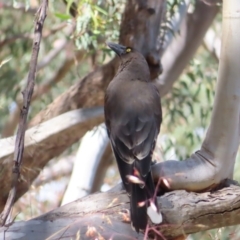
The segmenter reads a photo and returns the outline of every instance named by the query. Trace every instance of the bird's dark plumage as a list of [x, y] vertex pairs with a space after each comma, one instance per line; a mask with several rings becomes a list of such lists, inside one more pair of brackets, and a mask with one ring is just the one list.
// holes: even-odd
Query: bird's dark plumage
[[[137, 51], [132, 48], [108, 42], [108, 46], [117, 53], [120, 57], [121, 62], [117, 74], [110, 83], [106, 91], [104, 108], [105, 116], [105, 122], [112, 147], [118, 166], [121, 177], [126, 190], [130, 196], [131, 210], [131, 219], [133, 227], [138, 231], [145, 229], [148, 221], [146, 209], [149, 205], [149, 199], [152, 199], [154, 194], [154, 184], [151, 173], [152, 154], [160, 128], [162, 117], [159, 92], [150, 79], [150, 72], [145, 58]], [[144, 184], [137, 184], [127, 178], [129, 175], [138, 177]], [[147, 203], [143, 207], [138, 205], [143, 202]]]

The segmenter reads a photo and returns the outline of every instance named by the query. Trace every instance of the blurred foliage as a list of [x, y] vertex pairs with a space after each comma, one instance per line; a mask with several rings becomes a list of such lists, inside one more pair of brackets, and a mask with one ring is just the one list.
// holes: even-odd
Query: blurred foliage
[[166, 157], [168, 158], [186, 159], [192, 153], [199, 148], [209, 123], [213, 105], [214, 90], [217, 77], [217, 72], [216, 70], [218, 66], [214, 58], [212, 58], [206, 50], [201, 47], [198, 52], [189, 64], [184, 73], [174, 85], [172, 90], [162, 101], [164, 117], [163, 121], [164, 131], [164, 144], [163, 149]]
[[[70, 36], [66, 36], [63, 30], [57, 31], [55, 33], [43, 38], [41, 44], [38, 63], [40, 63], [49, 52], [57, 45], [59, 40], [66, 38], [72, 43], [73, 49], [65, 48], [43, 69], [38, 72], [36, 80], [37, 84], [41, 85], [58, 69], [69, 54], [72, 54], [79, 49], [86, 50], [85, 61], [80, 63], [75, 62], [75, 67], [70, 70], [62, 81], [53, 86], [50, 92], [42, 97], [37, 103], [31, 104], [30, 118], [51, 102], [61, 93], [71, 86], [78, 78], [82, 77], [88, 72], [92, 70], [91, 55], [98, 53], [97, 64], [101, 64], [107, 58], [113, 54], [105, 46], [106, 40], [117, 41], [119, 32], [118, 29], [120, 24], [121, 14], [123, 10], [125, 1], [111, 0], [78, 0], [77, 3], [76, 31]], [[25, 85], [28, 72], [29, 63], [31, 55], [34, 20], [33, 14], [28, 10], [30, 6], [37, 11], [38, 1], [15, 0], [12, 5], [17, 7], [22, 4], [26, 4], [26, 11], [12, 8], [0, 8], [0, 12], [1, 16], [0, 21], [0, 43], [8, 42], [1, 47], [0, 56], [0, 113], [1, 117], [0, 126], [0, 133], [8, 119], [9, 113], [13, 111], [16, 105], [15, 100]], [[49, 10], [47, 18], [44, 25], [43, 34], [57, 27], [62, 23], [73, 24], [73, 19], [70, 14], [69, 7], [73, 1], [67, 1], [67, 6], [63, 1], [51, 0], [49, 3]]]
[[217, 229], [210, 230], [202, 232], [201, 232], [188, 236], [187, 240], [236, 240], [240, 239], [240, 230], [239, 226], [233, 226], [229, 227], [225, 227]]
[[[84, 49], [93, 51], [95, 49], [104, 49], [106, 40], [117, 41], [119, 32], [118, 28], [120, 24], [121, 16], [125, 2], [125, 0], [100, 0], [96, 1], [92, 0], [77, 0], [75, 11], [77, 11], [76, 23], [77, 21], [76, 31], [73, 38], [78, 49]], [[65, 2], [67, 2], [66, 14], [58, 13], [55, 7], [56, 0], [52, 6], [52, 9], [56, 17], [63, 20], [71, 19], [70, 7], [73, 1], [69, 0]]]

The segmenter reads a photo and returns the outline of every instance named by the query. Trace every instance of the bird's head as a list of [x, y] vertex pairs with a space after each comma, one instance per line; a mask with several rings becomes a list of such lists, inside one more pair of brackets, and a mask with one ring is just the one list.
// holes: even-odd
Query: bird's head
[[135, 52], [135, 50], [131, 47], [129, 47], [118, 44], [110, 42], [107, 42], [108, 47], [112, 49], [119, 57], [123, 58], [128, 56]]
[[128, 69], [132, 71], [138, 72], [142, 77], [145, 81], [148, 80], [149, 80], [150, 76], [149, 68], [147, 63], [143, 55], [135, 49], [131, 47], [125, 46], [118, 44], [110, 42], [107, 42], [108, 47], [112, 49], [120, 58], [121, 59], [121, 63], [119, 67], [119, 71], [121, 71], [122, 68]]

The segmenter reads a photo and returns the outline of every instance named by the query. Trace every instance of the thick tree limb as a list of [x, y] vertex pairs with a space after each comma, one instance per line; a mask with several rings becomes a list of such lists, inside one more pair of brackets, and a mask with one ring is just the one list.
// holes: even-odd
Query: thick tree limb
[[100, 191], [100, 189], [103, 184], [104, 179], [106, 175], [106, 173], [109, 167], [113, 164], [114, 158], [112, 151], [112, 149], [110, 145], [110, 142], [108, 142], [108, 144], [102, 157], [99, 162], [98, 169], [97, 167], [96, 175], [93, 182], [91, 192], [89, 193], [94, 193], [98, 191]]
[[[63, 152], [66, 148], [66, 146], [70, 147], [74, 143], [78, 141], [85, 133], [87, 131], [93, 128], [98, 121], [103, 121], [103, 108], [92, 108], [94, 109], [74, 110], [64, 114], [37, 126], [26, 131], [22, 170], [21, 175], [21, 180], [18, 185], [16, 200], [26, 192], [30, 186], [32, 182], [38, 175], [41, 170], [49, 160]], [[1, 171], [0, 178], [0, 187], [1, 191], [0, 200], [0, 209], [2, 209], [5, 203], [10, 187], [11, 183], [10, 179], [11, 175], [11, 166], [13, 155], [15, 137], [5, 138], [0, 140], [0, 167]]]
[[[10, 226], [0, 228], [0, 238], [22, 240], [33, 239], [37, 240], [48, 239], [82, 239], [86, 240], [99, 239], [111, 239], [115, 240], [136, 239], [143, 239], [143, 235], [133, 231], [129, 222], [124, 222], [127, 218], [126, 209], [129, 209], [129, 199], [124, 191], [115, 190], [111, 192], [94, 194], [63, 206], [36, 218], [25, 222], [23, 221], [14, 223]], [[168, 193], [158, 199], [164, 219], [163, 224], [154, 229], [158, 230], [168, 240], [172, 239], [183, 234], [188, 234], [210, 229], [240, 224], [240, 188], [237, 186], [231, 186], [212, 193], [208, 192], [200, 194], [181, 190]], [[158, 236], [158, 239], [163, 239]]]
[[240, 135], [239, 129], [240, 125], [240, 68], [240, 44], [238, 38], [240, 34], [240, 12], [237, 10], [240, 9], [240, 1], [234, 0], [225, 1], [223, 7], [222, 44], [217, 86], [212, 116], [210, 125], [200, 150], [195, 153], [188, 159], [180, 162], [174, 161], [168, 161], [154, 165], [154, 176], [158, 175], [166, 179], [169, 183], [169, 189], [183, 189], [195, 191], [200, 191], [207, 188], [212, 188], [226, 178], [232, 178], [236, 155], [239, 147]]
[[100, 164], [101, 160], [109, 141], [108, 138], [105, 126], [105, 124], [101, 124], [85, 134], [81, 141], [80, 145], [75, 158], [74, 165], [70, 180], [62, 201], [62, 205], [73, 201], [87, 195], [92, 192], [93, 183], [95, 178], [97, 175], [97, 170]]

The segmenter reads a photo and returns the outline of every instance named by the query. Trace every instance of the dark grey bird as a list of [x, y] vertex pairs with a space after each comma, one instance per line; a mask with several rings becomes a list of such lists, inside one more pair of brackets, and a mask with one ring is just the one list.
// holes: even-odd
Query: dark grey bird
[[[152, 158], [152, 154], [155, 147], [156, 140], [159, 133], [162, 120], [162, 115], [159, 92], [155, 85], [150, 80], [150, 73], [148, 65], [145, 59], [140, 52], [131, 47], [128, 47], [113, 43], [107, 43], [110, 48], [120, 57], [120, 65], [116, 75], [110, 83], [106, 91], [104, 108], [105, 116], [105, 121], [112, 148], [116, 159], [123, 184], [130, 197], [130, 209], [132, 225], [137, 232], [145, 229], [148, 222], [148, 208], [152, 206], [151, 201], [156, 207], [155, 209], [158, 213], [158, 208], [156, 198], [154, 199], [155, 188], [151, 172]], [[160, 223], [158, 219], [155, 223]], [[153, 218], [149, 218], [154, 222]]]

